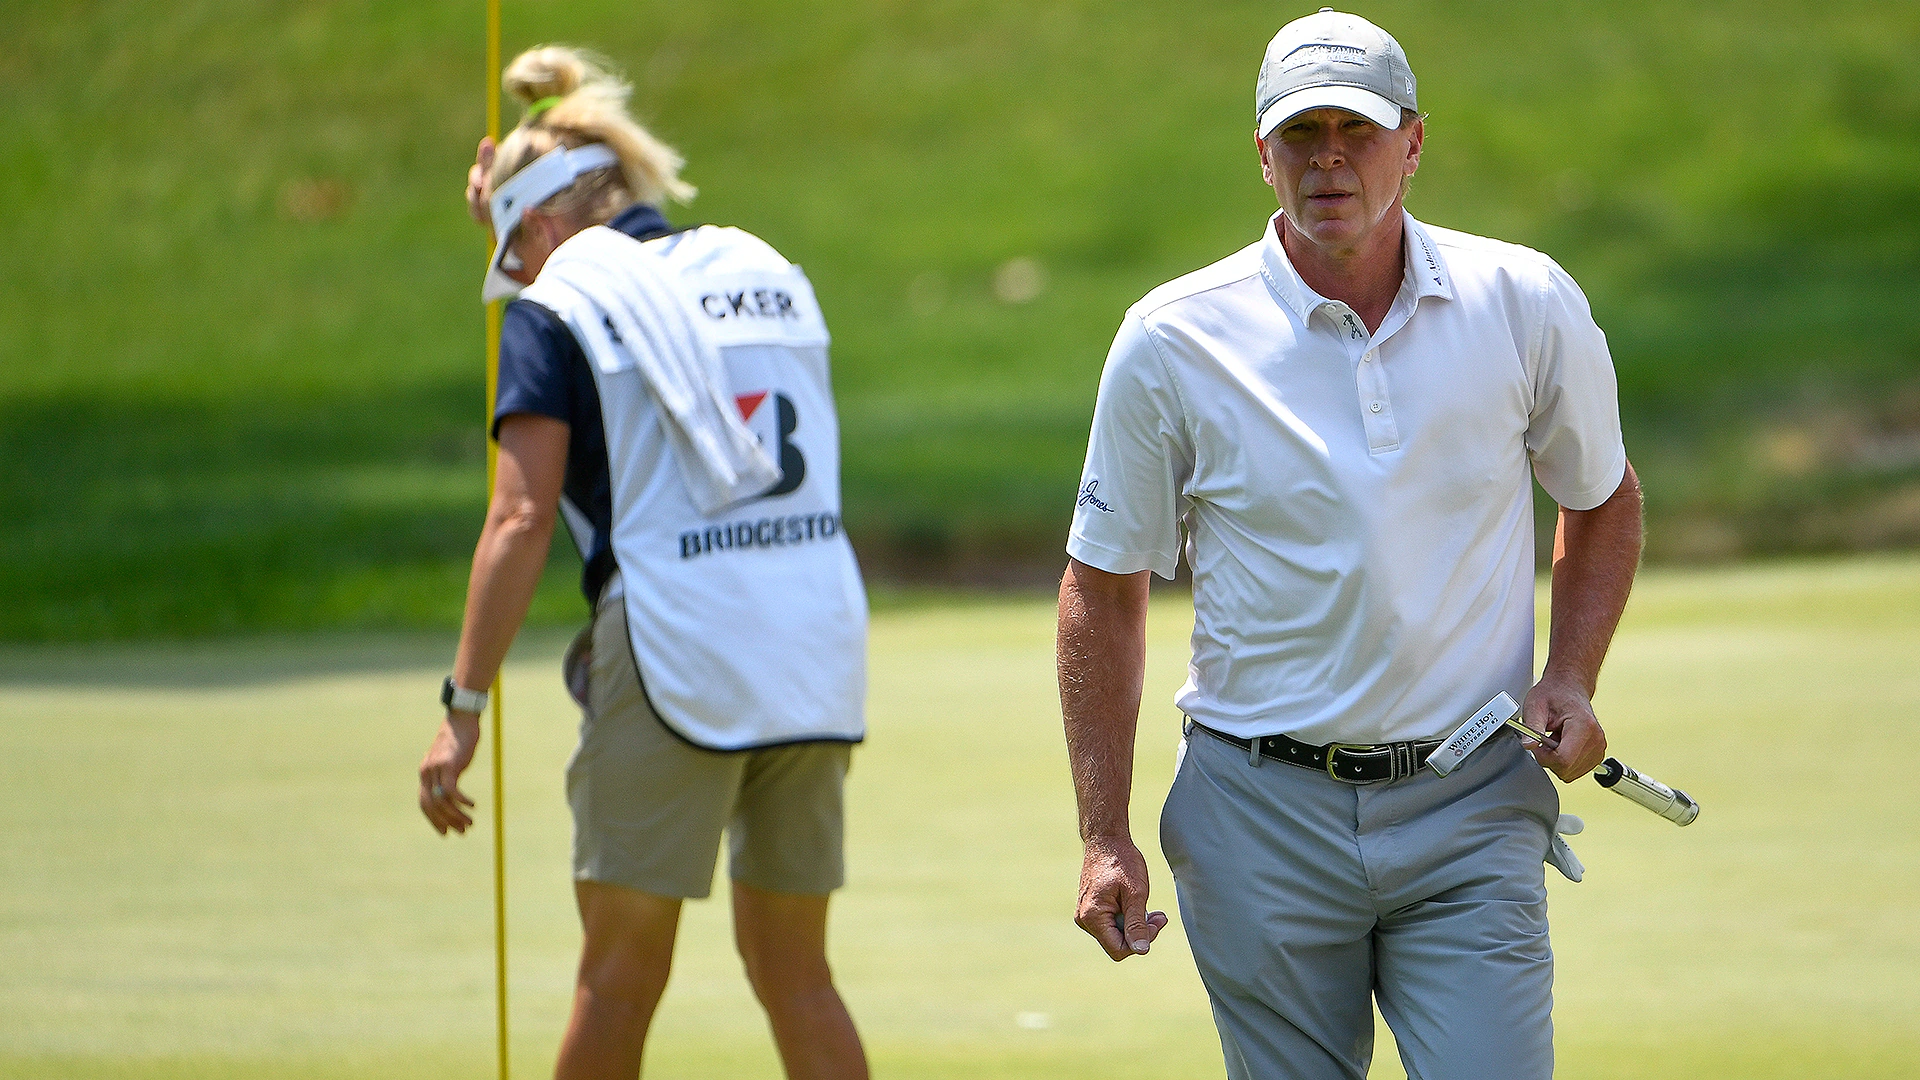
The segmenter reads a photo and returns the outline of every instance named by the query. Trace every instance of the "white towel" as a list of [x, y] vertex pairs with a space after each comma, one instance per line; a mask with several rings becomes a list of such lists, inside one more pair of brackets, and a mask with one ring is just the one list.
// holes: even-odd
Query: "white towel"
[[692, 314], [661, 260], [632, 237], [603, 225], [578, 232], [554, 251], [533, 284], [520, 295], [554, 311], [572, 330], [590, 359], [603, 372], [638, 369], [660, 406], [670, 441], [695, 505], [707, 515], [766, 491], [780, 479], [780, 468], [739, 415], [719, 349]]

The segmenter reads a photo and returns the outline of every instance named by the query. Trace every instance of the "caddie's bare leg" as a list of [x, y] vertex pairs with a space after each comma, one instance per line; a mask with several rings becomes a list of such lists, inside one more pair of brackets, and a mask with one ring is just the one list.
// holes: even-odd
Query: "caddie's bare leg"
[[627, 888], [588, 881], [576, 881], [576, 896], [583, 923], [584, 939], [573, 1007], [555, 1067], [555, 1080], [634, 1080], [639, 1074], [649, 1024], [669, 977], [681, 901]]
[[753, 990], [765, 1008], [788, 1080], [867, 1080], [868, 1070], [862, 1045], [849, 1013], [834, 986], [825, 950], [828, 896], [787, 894], [758, 889], [736, 879], [731, 883], [736, 942]]

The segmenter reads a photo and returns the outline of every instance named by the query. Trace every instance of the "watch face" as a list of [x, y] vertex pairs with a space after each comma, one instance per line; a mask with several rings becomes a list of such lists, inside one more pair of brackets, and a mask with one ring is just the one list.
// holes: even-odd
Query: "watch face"
[[443, 707], [451, 707], [454, 689], [454, 684], [450, 675], [443, 680], [440, 695], [440, 702]]

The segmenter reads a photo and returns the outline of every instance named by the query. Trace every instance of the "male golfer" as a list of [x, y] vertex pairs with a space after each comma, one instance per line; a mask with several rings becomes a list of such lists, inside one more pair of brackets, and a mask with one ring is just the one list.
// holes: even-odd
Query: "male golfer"
[[[1549, 258], [1524, 248], [1421, 224], [1401, 207], [1424, 137], [1412, 73], [1399, 43], [1367, 20], [1326, 9], [1286, 25], [1269, 44], [1257, 81], [1255, 134], [1262, 172], [1281, 205], [1256, 243], [1153, 291], [1127, 312], [1103, 372], [1062, 582], [1058, 650], [1063, 707], [1085, 851], [1077, 921], [1117, 960], [1148, 951], [1166, 916], [1147, 910], [1148, 870], [1130, 835], [1128, 801], [1142, 674], [1149, 571], [1172, 576], [1183, 536], [1196, 605], [1189, 677], [1175, 701], [1189, 721], [1160, 832], [1197, 965], [1210, 995], [1230, 1078], [1363, 1078], [1371, 1064], [1373, 999], [1395, 1032], [1410, 1077], [1487, 1080], [1551, 1075], [1551, 971], [1543, 867], [1559, 809], [1543, 765], [1568, 782], [1600, 763], [1606, 742], [1589, 702], [1637, 565], [1642, 535], [1638, 485], [1622, 447], [1611, 359], [1578, 286]], [[1438, 741], [1501, 690], [1524, 700], [1523, 719], [1549, 739], [1530, 745], [1507, 729], [1444, 778], [1420, 767]], [[1549, 655], [1540, 681], [1532, 682], [1534, 552], [1530, 476], [1559, 503]]]

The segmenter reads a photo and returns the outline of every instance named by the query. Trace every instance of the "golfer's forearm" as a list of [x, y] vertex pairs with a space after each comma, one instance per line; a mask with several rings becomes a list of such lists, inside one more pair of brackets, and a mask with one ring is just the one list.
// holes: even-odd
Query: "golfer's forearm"
[[554, 515], [527, 506], [491, 510], [476, 550], [470, 578], [461, 638], [453, 673], [456, 683], [471, 690], [490, 687], [526, 614], [546, 561], [554, 525]]
[[[1130, 836], [1130, 797], [1139, 697], [1137, 690], [1129, 699], [1116, 695], [1109, 700], [1077, 702], [1066, 706], [1065, 732], [1078, 809], [1079, 832], [1083, 840], [1104, 836]], [[1064, 664], [1061, 678], [1063, 689], [1072, 677]]]
[[1078, 807], [1081, 838], [1130, 835], [1129, 807], [1135, 739], [1144, 672], [1146, 591], [1145, 577], [1116, 577], [1076, 565], [1070, 566], [1061, 588], [1057, 645], [1057, 664], [1066, 739]]
[[1578, 680], [1590, 698], [1596, 690], [1598, 675], [1630, 593], [1643, 545], [1641, 491], [1630, 464], [1620, 487], [1606, 502], [1588, 511], [1561, 510], [1556, 539], [1552, 578], [1549, 652], [1544, 673]]

